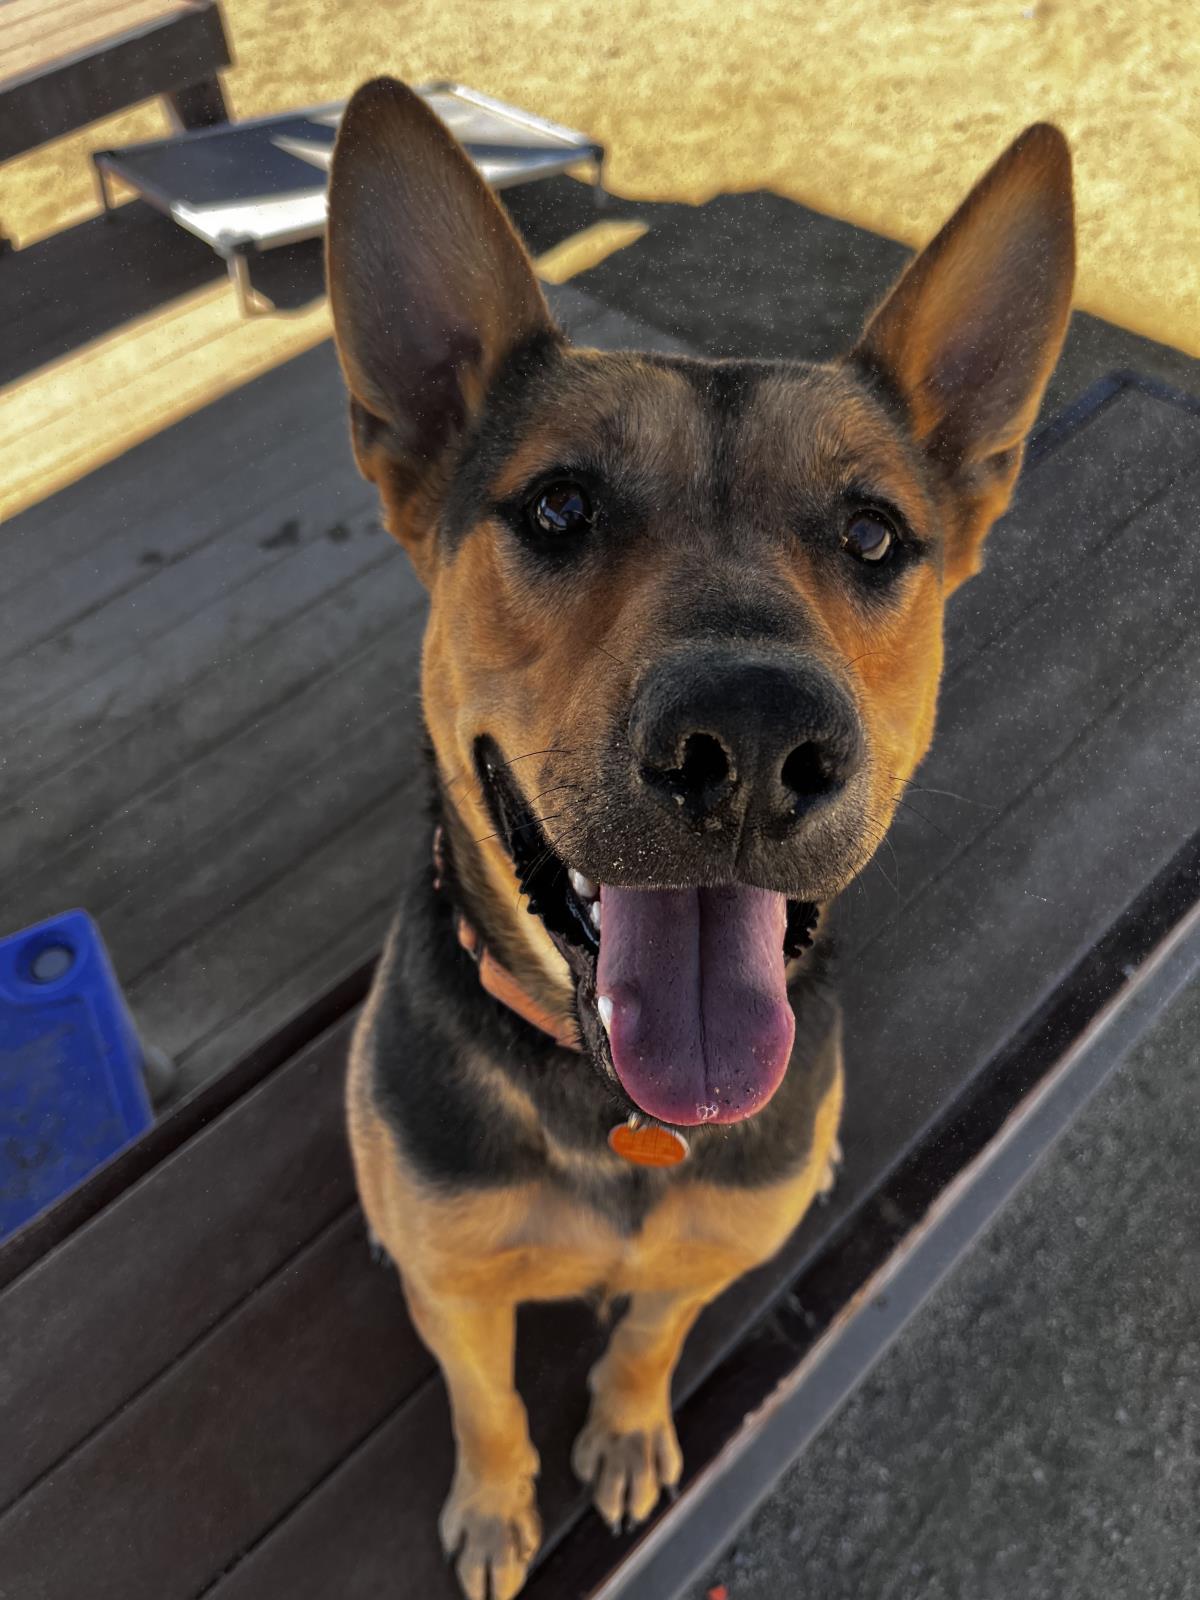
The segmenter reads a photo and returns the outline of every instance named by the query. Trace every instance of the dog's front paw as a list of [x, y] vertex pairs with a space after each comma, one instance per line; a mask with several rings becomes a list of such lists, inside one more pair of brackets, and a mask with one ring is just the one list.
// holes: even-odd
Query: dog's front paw
[[454, 1560], [460, 1585], [468, 1600], [512, 1600], [523, 1585], [528, 1568], [540, 1544], [541, 1530], [535, 1499], [534, 1477], [524, 1476], [496, 1485], [458, 1475], [439, 1519], [439, 1533], [447, 1558]]
[[663, 1490], [673, 1491], [682, 1473], [682, 1458], [674, 1426], [669, 1413], [644, 1427], [622, 1431], [609, 1424], [602, 1415], [592, 1415], [576, 1440], [572, 1455], [573, 1469], [582, 1482], [591, 1487], [596, 1509], [615, 1534], [644, 1520], [655, 1507]]

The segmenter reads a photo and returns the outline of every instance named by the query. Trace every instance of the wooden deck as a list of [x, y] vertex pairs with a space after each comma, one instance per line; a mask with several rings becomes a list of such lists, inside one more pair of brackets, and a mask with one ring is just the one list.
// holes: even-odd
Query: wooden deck
[[226, 111], [217, 73], [231, 63], [218, 0], [6, 0], [0, 11], [0, 161], [6, 160], [145, 99], [164, 94], [182, 126], [200, 126], [225, 119]]
[[[3, 667], [8, 751], [22, 787], [0, 826], [22, 841], [4, 901], [33, 913], [69, 885], [85, 885], [148, 1027], [199, 1076], [377, 941], [405, 840], [427, 847], [411, 785], [419, 597], [340, 454], [340, 402], [327, 350], [254, 384], [235, 426], [200, 417], [142, 452], [136, 474], [109, 470], [18, 531], [24, 650]], [[953, 1106], [976, 1116], [976, 1090], [1029, 1084], [1027, 1053], [1049, 997], [1089, 963], [1145, 889], [1185, 860], [1188, 902], [1196, 900], [1200, 652], [1193, 605], [1200, 573], [1200, 418], [1193, 407], [1131, 380], [1112, 380], [1041, 437], [1016, 509], [995, 532], [988, 568], [952, 605], [941, 731], [884, 853], [845, 903], [841, 926], [849, 1033], [846, 1165], [835, 1193], [776, 1259], [711, 1307], [689, 1342], [678, 1380], [681, 1431], [693, 1472], [719, 1449], [706, 1403], [720, 1362], [729, 1406], [758, 1404], [751, 1376], [791, 1357], [818, 1308], [794, 1287], [799, 1271], [838, 1236], [844, 1265], [861, 1235], [842, 1231], [872, 1203], [898, 1228], [918, 1213], [915, 1193], [884, 1186]], [[443, 1390], [405, 1318], [394, 1275], [369, 1263], [347, 1161], [339, 1103], [348, 1018], [183, 1139], [143, 1178], [41, 1255], [18, 1237], [0, 1256], [0, 1437], [0, 1585], [23, 1600], [372, 1599], [391, 1592], [448, 1600], [456, 1593], [434, 1535], [452, 1464]], [[584, 1306], [531, 1309], [523, 1319], [519, 1366], [542, 1459], [547, 1552], [526, 1590], [531, 1600], [616, 1595], [603, 1573], [619, 1552], [568, 1477], [567, 1451], [584, 1409], [583, 1373], [600, 1336]]]
[[[416, 658], [424, 601], [407, 563], [378, 523], [374, 491], [358, 476], [349, 454], [343, 385], [327, 341], [194, 415], [13, 520], [5, 530], [0, 647], [0, 735], [5, 753], [0, 806], [0, 897], [7, 930], [79, 904], [96, 916], [146, 1036], [178, 1059], [185, 1089], [234, 1058], [378, 946], [408, 833], [423, 820], [416, 792]], [[566, 325], [584, 343], [679, 348], [678, 344], [565, 286], [551, 290]], [[127, 341], [113, 357], [137, 365]]]

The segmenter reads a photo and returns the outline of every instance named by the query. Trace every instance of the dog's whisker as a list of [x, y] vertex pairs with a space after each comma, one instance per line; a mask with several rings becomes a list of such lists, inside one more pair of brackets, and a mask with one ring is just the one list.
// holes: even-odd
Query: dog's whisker
[[895, 848], [890, 837], [890, 830], [885, 830], [882, 837], [882, 843], [886, 844], [891, 855], [896, 877], [896, 891], [897, 899], [901, 899], [901, 871], [899, 859], [896, 854]]
[[[494, 765], [504, 768], [510, 768], [519, 762], [539, 756], [548, 755], [562, 755], [568, 757], [576, 755], [578, 750], [562, 747], [546, 747], [538, 750], [533, 750], [511, 758], [497, 760]], [[461, 772], [447, 780], [445, 787], [449, 790], [464, 782], [472, 782], [483, 793], [483, 787], [476, 772], [471, 767], [466, 767]]]
[[917, 818], [936, 831], [942, 837], [951, 843], [957, 844], [961, 842], [959, 838], [925, 815], [908, 801], [903, 799], [897, 799], [895, 803], [914, 814]]
[[964, 796], [955, 792], [922, 784], [917, 784], [911, 779], [902, 779], [893, 774], [888, 774], [892, 779], [900, 785], [902, 789], [947, 798], [993, 812], [998, 811], [998, 807], [973, 797]]
[[875, 656], [885, 655], [888, 652], [867, 650], [856, 656], [847, 662], [847, 666], [852, 666], [864, 659]]
[[896, 895], [898, 901], [899, 895], [898, 887], [888, 875], [877, 854], [872, 854], [869, 864], [877, 870], [890, 890]]
[[624, 667], [632, 667], [636, 664], [617, 655], [600, 642], [596, 647], [601, 653], [617, 664]]
[[578, 753], [577, 750], [559, 747], [548, 747], [538, 750], [534, 750], [512, 758], [498, 760], [495, 764], [500, 767], [509, 768], [521, 761], [542, 755], [555, 755], [572, 756]]
[[539, 794], [529, 797], [528, 803], [531, 808], [541, 799], [548, 795], [560, 792], [567, 789], [576, 790], [580, 789], [581, 785], [575, 782], [565, 780], [542, 790]]

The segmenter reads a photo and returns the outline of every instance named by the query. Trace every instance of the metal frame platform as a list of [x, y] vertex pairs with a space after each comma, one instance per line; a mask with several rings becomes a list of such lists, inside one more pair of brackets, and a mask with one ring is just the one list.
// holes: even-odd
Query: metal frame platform
[[[245, 315], [261, 309], [251, 287], [249, 261], [256, 252], [323, 236], [326, 220], [326, 181], [344, 101], [92, 154], [98, 188], [106, 216], [116, 216], [109, 179], [116, 176], [149, 203], [206, 243], [225, 260]], [[436, 81], [417, 87], [417, 91], [465, 147], [489, 185], [496, 190], [557, 175], [582, 166], [590, 167], [597, 206], [604, 203], [604, 147], [587, 136], [452, 81]]]

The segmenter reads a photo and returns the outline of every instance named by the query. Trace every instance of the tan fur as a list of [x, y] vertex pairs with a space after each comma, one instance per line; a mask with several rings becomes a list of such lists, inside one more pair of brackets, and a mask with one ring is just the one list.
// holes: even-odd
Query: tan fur
[[[625, 1238], [587, 1205], [571, 1202], [550, 1182], [441, 1195], [422, 1185], [409, 1169], [396, 1142], [373, 1104], [361, 1058], [355, 1055], [349, 1079], [348, 1106], [352, 1146], [363, 1205], [372, 1228], [407, 1279], [435, 1294], [516, 1302], [565, 1298], [599, 1290], [613, 1296], [647, 1290], [704, 1291], [709, 1299], [723, 1285], [776, 1252], [818, 1192], [834, 1154], [843, 1091], [840, 1068], [818, 1111], [810, 1157], [801, 1171], [785, 1183], [738, 1191], [694, 1182], [682, 1175], [672, 1182], [638, 1234]], [[617, 1168], [621, 1158], [597, 1156]]]

